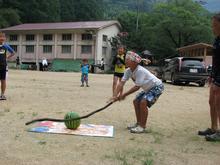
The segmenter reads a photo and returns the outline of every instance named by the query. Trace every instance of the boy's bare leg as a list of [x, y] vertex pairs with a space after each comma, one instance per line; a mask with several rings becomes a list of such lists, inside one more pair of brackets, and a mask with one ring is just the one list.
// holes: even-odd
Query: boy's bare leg
[[[119, 95], [123, 94], [123, 88], [120, 93], [119, 94]], [[119, 84], [122, 78], [119, 78], [118, 82]], [[117, 85], [118, 85], [118, 84], [117, 83]]]
[[82, 73], [81, 78], [81, 84], [82, 82], [81, 86], [84, 86], [84, 75]]
[[217, 123], [217, 130], [218, 128], [218, 123], [220, 126], [220, 87], [218, 87], [216, 86], [215, 101], [215, 109], [217, 112], [217, 120], [219, 120], [215, 123]]
[[114, 95], [114, 92], [117, 86], [118, 81], [118, 77], [114, 76], [113, 78], [113, 82], [112, 91]]
[[138, 126], [139, 125], [140, 125], [141, 122], [140, 117], [140, 109], [139, 104], [137, 100], [133, 100], [133, 104], [135, 109], [136, 118]]
[[210, 135], [206, 135], [206, 137], [205, 137], [207, 141], [220, 141], [220, 132], [216, 130], [218, 130], [218, 123], [219, 121], [217, 120], [220, 120], [220, 87], [214, 85], [212, 86], [213, 88], [213, 92], [214, 92], [213, 96], [214, 94], [213, 104], [215, 112], [216, 113], [211, 115], [215, 115], [217, 116], [213, 116], [215, 124], [214, 122], [214, 129], [217, 131], [214, 134]]
[[88, 75], [85, 75], [85, 80], [87, 88], [89, 86], [88, 83]]
[[217, 130], [218, 126], [217, 127], [218, 123], [218, 114], [216, 109], [215, 100], [216, 95], [214, 89], [214, 84], [212, 84], [212, 86], [210, 88], [210, 95], [209, 99], [210, 109], [211, 125], [211, 129], [213, 130]]
[[140, 126], [143, 128], [147, 127], [146, 126], [148, 114], [147, 101], [143, 99], [140, 101]]
[[1, 95], [4, 95], [6, 88], [6, 80], [1, 80]]

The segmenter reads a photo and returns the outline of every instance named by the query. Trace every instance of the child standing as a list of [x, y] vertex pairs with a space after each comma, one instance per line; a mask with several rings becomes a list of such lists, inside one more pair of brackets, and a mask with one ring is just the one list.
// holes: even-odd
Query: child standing
[[17, 56], [16, 61], [16, 69], [19, 69], [20, 64], [20, 60], [19, 56]]
[[42, 63], [42, 71], [46, 71], [48, 66], [48, 63], [46, 58], [44, 57], [43, 56]]
[[123, 77], [125, 69], [125, 48], [121, 46], [118, 49], [118, 54], [114, 59], [112, 64], [114, 65], [114, 75], [113, 80], [112, 91], [114, 92], [115, 89], [117, 85], [121, 80], [122, 76]]
[[[6, 80], [7, 64], [7, 59], [11, 57], [15, 54], [14, 50], [7, 44], [4, 43], [6, 39], [5, 34], [1, 32], [0, 33], [0, 72], [1, 88], [1, 93], [0, 100], [6, 100], [5, 92], [6, 88]], [[7, 56], [7, 52], [11, 53], [9, 54], [11, 55]]]
[[88, 64], [88, 60], [87, 59], [83, 59], [82, 61], [81, 68], [82, 75], [81, 76], [81, 84], [82, 82], [81, 87], [84, 87], [84, 82], [86, 82], [86, 87], [89, 87], [88, 82], [88, 76], [90, 65]]
[[[142, 60], [140, 56], [134, 52], [128, 51], [126, 55], [126, 64], [127, 68], [121, 81], [114, 92], [113, 98], [111, 99], [112, 101], [123, 100], [129, 95], [135, 92], [141, 88], [143, 89], [143, 91], [139, 93], [133, 101], [134, 109], [135, 109], [136, 117], [137, 122], [135, 124], [128, 127], [131, 133], [144, 133], [147, 121], [148, 113], [148, 108], [150, 108], [156, 101], [162, 93], [164, 89], [164, 87], [162, 83], [159, 79], [146, 69], [138, 64], [142, 61]], [[130, 78], [134, 81], [135, 85], [127, 91], [123, 93], [121, 93], [126, 82]]]

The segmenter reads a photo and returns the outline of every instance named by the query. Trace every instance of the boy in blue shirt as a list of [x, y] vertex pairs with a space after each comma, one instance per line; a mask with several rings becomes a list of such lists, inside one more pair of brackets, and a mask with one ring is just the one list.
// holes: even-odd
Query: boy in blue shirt
[[[15, 54], [14, 50], [7, 44], [4, 43], [6, 39], [5, 34], [1, 32], [0, 33], [0, 73], [1, 87], [1, 91], [0, 100], [6, 100], [6, 98], [4, 94], [5, 94], [6, 86], [6, 80], [7, 64], [7, 59], [11, 57]], [[9, 54], [11, 55], [7, 56], [7, 52], [11, 53]]]
[[86, 86], [89, 87], [88, 82], [88, 76], [90, 64], [89, 66], [88, 61], [87, 59], [83, 59], [82, 61], [81, 68], [82, 75], [81, 76], [81, 83], [82, 81], [81, 87], [84, 87], [84, 82], [86, 82]]

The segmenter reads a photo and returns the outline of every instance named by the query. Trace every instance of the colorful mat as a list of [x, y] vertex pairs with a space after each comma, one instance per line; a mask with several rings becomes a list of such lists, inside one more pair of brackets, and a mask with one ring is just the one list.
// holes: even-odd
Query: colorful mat
[[102, 125], [88, 124], [81, 124], [77, 130], [71, 130], [66, 128], [64, 124], [64, 123], [48, 121], [43, 121], [45, 122], [40, 122], [37, 127], [32, 128], [28, 129], [29, 132], [46, 133], [65, 134], [78, 135], [87, 136], [106, 137], [113, 137], [114, 130], [113, 126]]

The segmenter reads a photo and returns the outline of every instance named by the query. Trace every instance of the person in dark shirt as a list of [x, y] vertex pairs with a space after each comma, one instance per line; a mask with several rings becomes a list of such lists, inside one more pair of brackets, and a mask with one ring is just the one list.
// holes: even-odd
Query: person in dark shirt
[[17, 56], [16, 61], [16, 68], [19, 69], [20, 64], [20, 60], [19, 56]]
[[[0, 100], [6, 100], [6, 98], [4, 94], [5, 94], [6, 86], [6, 80], [7, 64], [7, 59], [11, 57], [15, 54], [13, 49], [7, 44], [4, 43], [6, 39], [4, 33], [0, 32], [0, 73], [1, 87], [1, 91]], [[7, 52], [11, 53], [9, 54], [11, 55], [7, 56]]]
[[207, 128], [207, 129], [203, 131], [199, 131], [198, 134], [201, 135], [205, 136], [206, 140], [209, 141], [220, 141], [220, 132], [218, 129], [218, 125], [220, 125], [220, 13], [214, 15], [212, 21], [212, 25], [213, 33], [215, 36], [215, 38], [213, 46], [212, 68], [211, 75], [209, 79], [210, 87], [210, 94], [209, 98], [210, 110], [211, 124], [211, 128]]

